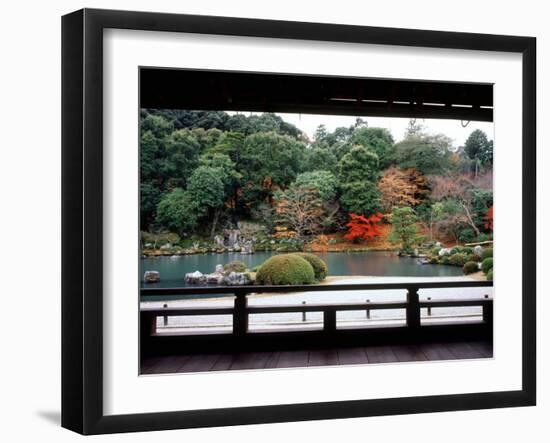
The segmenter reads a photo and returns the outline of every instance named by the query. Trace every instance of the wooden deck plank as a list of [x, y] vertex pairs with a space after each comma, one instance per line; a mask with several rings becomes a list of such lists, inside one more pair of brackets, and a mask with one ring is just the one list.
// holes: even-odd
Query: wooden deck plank
[[197, 372], [201, 372], [210, 371], [214, 366], [220, 357], [220, 354], [197, 354], [199, 355], [194, 355], [183, 364], [176, 372], [180, 373]]
[[300, 350], [298, 351], [281, 351], [277, 364], [276, 368], [306, 367], [308, 366], [309, 352]]
[[280, 352], [272, 352], [267, 361], [265, 366], [266, 370], [268, 367], [269, 369], [276, 368], [281, 354]]
[[221, 354], [220, 356], [214, 365], [210, 370], [213, 371], [228, 371], [230, 370], [234, 360], [235, 360], [235, 354]]
[[399, 362], [422, 361], [427, 361], [427, 357], [421, 350], [418, 346], [414, 345], [397, 345], [392, 347], [392, 349]]
[[140, 368], [141, 374], [164, 374], [182, 372], [199, 372], [275, 368], [307, 367], [358, 364], [402, 362], [413, 361], [426, 361], [487, 358], [493, 357], [493, 347], [491, 342], [480, 341], [444, 343], [425, 343], [417, 345], [397, 345], [326, 349], [265, 352], [245, 352], [238, 354], [206, 354], [161, 356], [142, 359]]
[[440, 343], [429, 343], [420, 345], [420, 348], [422, 351], [430, 361], [449, 360], [454, 360], [458, 358], [448, 349], [446, 344]]
[[174, 356], [167, 356], [159, 360], [148, 366], [146, 370], [142, 371], [142, 374], [153, 374], [170, 373], [174, 373], [189, 360], [193, 357], [189, 355], [176, 355]]
[[142, 359], [140, 367], [140, 372], [141, 374], [145, 374], [149, 371], [156, 365], [164, 359], [167, 358], [164, 356], [161, 356], [157, 357], [151, 357]]
[[313, 350], [309, 352], [308, 367], [317, 366], [325, 366], [338, 365], [338, 355], [336, 349], [321, 349], [319, 350]]
[[237, 354], [231, 366], [230, 370], [255, 369], [261, 369], [265, 368], [269, 359], [271, 352], [252, 352], [248, 353], [243, 353]]
[[459, 342], [455, 343], [448, 343], [447, 348], [455, 355], [457, 359], [467, 359], [484, 358], [484, 356], [481, 352], [477, 350], [468, 343], [466, 342]]
[[492, 343], [484, 341], [482, 342], [478, 342], [474, 341], [472, 342], [468, 342], [474, 349], [482, 354], [484, 358], [492, 358], [493, 356], [493, 347]]
[[365, 349], [369, 363], [384, 363], [399, 362], [395, 354], [390, 346], [369, 346], [365, 348]]
[[364, 348], [360, 347], [354, 348], [343, 348], [337, 350], [338, 358], [338, 364], [342, 365], [357, 364], [367, 364], [369, 361], [366, 353]]

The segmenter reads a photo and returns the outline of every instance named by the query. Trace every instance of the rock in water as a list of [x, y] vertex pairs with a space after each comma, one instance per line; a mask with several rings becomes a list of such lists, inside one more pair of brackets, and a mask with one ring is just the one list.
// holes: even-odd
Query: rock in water
[[212, 273], [206, 275], [206, 283], [209, 284], [213, 284], [220, 285], [224, 283], [225, 276], [223, 274], [219, 273]]
[[247, 285], [251, 283], [251, 280], [249, 279], [249, 275], [248, 273], [238, 272], [231, 272], [225, 279], [225, 284], [232, 286], [243, 285]]
[[188, 273], [185, 275], [185, 279], [186, 283], [191, 284], [202, 284], [206, 283], [206, 276], [199, 271], [198, 270], [192, 273]]
[[157, 271], [145, 271], [144, 275], [144, 279], [145, 283], [155, 283], [160, 281], [160, 273]]
[[223, 265], [219, 264], [217, 264], [215, 268], [215, 269], [214, 273], [221, 274], [225, 273], [224, 272], [224, 268]]

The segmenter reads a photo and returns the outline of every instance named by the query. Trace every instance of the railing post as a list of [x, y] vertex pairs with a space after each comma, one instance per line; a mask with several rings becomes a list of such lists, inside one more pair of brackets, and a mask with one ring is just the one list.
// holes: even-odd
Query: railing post
[[492, 328], [493, 322], [493, 301], [488, 298], [488, 295], [485, 295], [485, 298], [487, 300], [483, 302], [482, 309], [483, 320], [488, 326]]
[[[302, 313], [302, 322], [305, 322], [306, 320], [306, 313], [305, 309]], [[302, 305], [306, 306], [306, 301], [302, 301]]]
[[156, 333], [157, 321], [157, 316], [150, 314], [152, 313], [142, 312], [140, 314], [140, 344], [142, 351], [146, 354], [150, 351], [149, 347], [150, 343], [150, 337]]
[[407, 305], [406, 314], [407, 324], [408, 328], [415, 330], [420, 328], [420, 308], [418, 291], [418, 287], [412, 286], [407, 289]]
[[240, 291], [235, 291], [235, 297], [233, 315], [233, 336], [243, 336], [247, 334], [248, 330], [248, 322], [247, 301], [246, 292]]
[[325, 309], [323, 312], [324, 331], [327, 332], [331, 333], [336, 331], [336, 310], [334, 309]]
[[[371, 315], [370, 309], [367, 307], [366, 312], [366, 318], [369, 319], [370, 319]], [[370, 299], [368, 299], [367, 298], [366, 303], [368, 307], [369, 302], [370, 304]]]

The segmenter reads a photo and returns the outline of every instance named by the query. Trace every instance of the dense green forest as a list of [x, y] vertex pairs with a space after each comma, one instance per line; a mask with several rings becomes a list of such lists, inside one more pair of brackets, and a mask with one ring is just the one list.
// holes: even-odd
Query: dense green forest
[[392, 235], [405, 246], [412, 246], [419, 235], [409, 232], [410, 245], [399, 233], [399, 224], [406, 230], [409, 225], [422, 226], [424, 235], [432, 240], [445, 239], [460, 243], [488, 240], [492, 234], [492, 179], [493, 143], [482, 130], [473, 131], [463, 146], [454, 149], [450, 139], [442, 134], [429, 134], [421, 125], [412, 120], [403, 139], [396, 143], [388, 129], [369, 126], [366, 120], [358, 118], [350, 127], [340, 127], [331, 132], [321, 125], [311, 140], [296, 127], [274, 114], [246, 115], [215, 111], [157, 110], [142, 109], [140, 121], [140, 195], [141, 199], [140, 216], [141, 230], [148, 233], [171, 232], [182, 238], [212, 238], [219, 232], [236, 227], [239, 221], [254, 221], [265, 227], [267, 233], [273, 233], [282, 227], [301, 241], [337, 232], [348, 232], [348, 239], [367, 239], [377, 230], [368, 229], [369, 225], [394, 221]]

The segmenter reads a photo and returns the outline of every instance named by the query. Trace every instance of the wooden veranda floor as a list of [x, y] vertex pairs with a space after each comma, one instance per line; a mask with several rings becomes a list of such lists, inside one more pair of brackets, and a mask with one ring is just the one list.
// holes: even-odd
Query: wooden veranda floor
[[485, 341], [468, 341], [470, 342], [430, 343], [414, 345], [392, 345], [312, 350], [279, 351], [269, 352], [251, 352], [232, 354], [219, 353], [184, 355], [175, 355], [147, 358], [142, 361], [141, 374], [152, 374], [198, 372], [237, 370], [264, 369], [362, 364], [391, 363], [401, 362], [491, 358], [493, 354], [492, 343]]

